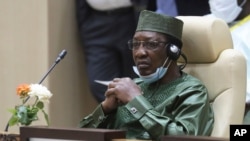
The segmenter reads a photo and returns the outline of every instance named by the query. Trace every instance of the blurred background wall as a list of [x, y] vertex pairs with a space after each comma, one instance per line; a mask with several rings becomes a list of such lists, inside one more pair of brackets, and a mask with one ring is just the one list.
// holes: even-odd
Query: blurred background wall
[[[7, 110], [22, 102], [16, 95], [16, 86], [22, 83], [38, 83], [49, 69], [54, 62], [59, 53], [64, 49], [67, 50], [67, 55], [54, 69], [42, 83], [54, 94], [49, 103], [46, 107], [46, 110], [49, 114], [49, 118], [52, 126], [59, 127], [76, 127], [81, 118], [91, 112], [97, 104], [90, 92], [87, 81], [83, 52], [76, 24], [75, 9], [75, 0], [0, 0], [0, 86], [0, 131], [3, 131], [11, 115]], [[33, 123], [33, 125], [46, 125], [45, 120], [41, 114], [39, 121]], [[9, 131], [14, 132], [18, 132], [19, 128], [15, 126], [9, 128]]]

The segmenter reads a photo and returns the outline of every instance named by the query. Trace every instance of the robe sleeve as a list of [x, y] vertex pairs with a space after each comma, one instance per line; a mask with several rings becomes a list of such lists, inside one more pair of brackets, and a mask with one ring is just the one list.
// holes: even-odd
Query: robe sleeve
[[[152, 138], [156, 139], [163, 135], [183, 135], [181, 134], [190, 135], [210, 135], [212, 130], [213, 120], [213, 113], [209, 104], [206, 89], [201, 84], [200, 88], [195, 87], [194, 90], [192, 87], [180, 93], [172, 102], [175, 103], [170, 111], [164, 110], [160, 113], [156, 110], [153, 107], [147, 100], [144, 96], [138, 96], [126, 105], [127, 110], [130, 111], [131, 115], [141, 123], [145, 130], [149, 133]], [[162, 105], [166, 104], [163, 101]]]

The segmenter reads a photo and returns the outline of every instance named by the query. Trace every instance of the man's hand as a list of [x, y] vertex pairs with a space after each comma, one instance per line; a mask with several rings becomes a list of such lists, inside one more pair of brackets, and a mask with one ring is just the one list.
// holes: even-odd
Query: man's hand
[[110, 96], [106, 96], [105, 100], [102, 102], [102, 106], [104, 113], [105, 114], [109, 114], [110, 113], [114, 110], [119, 106], [118, 100], [116, 99], [115, 95], [108, 95]]
[[116, 78], [111, 82], [109, 83], [107, 91], [105, 93], [105, 99], [102, 103], [103, 110], [105, 114], [108, 114], [114, 110], [117, 109], [118, 106], [126, 104], [137, 96], [142, 94], [140, 87], [131, 79], [129, 78]]
[[114, 95], [116, 98], [118, 103], [121, 104], [126, 104], [133, 99], [138, 95], [142, 95], [140, 94], [142, 93], [140, 88], [132, 79], [128, 78], [116, 78], [109, 84], [108, 89], [105, 94], [106, 98], [107, 97]]

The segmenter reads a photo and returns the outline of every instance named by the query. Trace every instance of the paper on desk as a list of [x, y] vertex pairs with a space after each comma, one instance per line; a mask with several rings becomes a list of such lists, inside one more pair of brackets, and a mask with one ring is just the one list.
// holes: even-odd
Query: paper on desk
[[111, 81], [105, 81], [99, 80], [95, 80], [95, 82], [96, 82], [103, 85], [108, 86]]

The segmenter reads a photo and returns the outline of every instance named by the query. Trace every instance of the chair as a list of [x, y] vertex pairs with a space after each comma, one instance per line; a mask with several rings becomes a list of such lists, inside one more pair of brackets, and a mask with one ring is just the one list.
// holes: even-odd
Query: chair
[[[246, 88], [246, 61], [243, 55], [239, 52], [233, 49], [233, 45], [229, 29], [226, 23], [220, 19], [204, 17], [194, 16], [178, 16], [178, 18], [184, 21], [183, 35], [182, 38], [183, 42], [183, 46], [182, 51], [187, 56], [188, 62], [184, 70], [186, 72], [200, 79], [204, 83], [207, 88], [209, 93], [209, 97], [213, 108], [215, 116], [215, 122], [213, 130], [211, 136], [218, 137], [229, 138], [230, 130], [230, 124], [243, 124], [243, 119], [245, 106]], [[184, 61], [181, 57], [178, 61], [178, 63], [183, 63]]]

